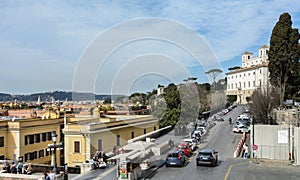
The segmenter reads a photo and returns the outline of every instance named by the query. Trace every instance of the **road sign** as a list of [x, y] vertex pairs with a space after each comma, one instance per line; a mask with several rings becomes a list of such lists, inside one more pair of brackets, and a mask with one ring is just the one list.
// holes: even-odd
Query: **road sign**
[[252, 147], [252, 148], [254, 151], [258, 150], [258, 147], [255, 143]]

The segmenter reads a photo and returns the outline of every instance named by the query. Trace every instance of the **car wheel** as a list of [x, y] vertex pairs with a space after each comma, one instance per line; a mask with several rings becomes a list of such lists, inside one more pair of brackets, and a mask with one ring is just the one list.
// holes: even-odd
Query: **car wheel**
[[167, 164], [165, 164], [165, 167], [169, 167], [169, 165]]
[[201, 165], [197, 162], [199, 161], [196, 161], [196, 166], [197, 166]]

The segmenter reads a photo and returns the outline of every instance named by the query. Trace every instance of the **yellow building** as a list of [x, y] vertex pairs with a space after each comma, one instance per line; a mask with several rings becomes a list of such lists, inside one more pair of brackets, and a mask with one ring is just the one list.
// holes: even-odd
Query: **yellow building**
[[[48, 144], [53, 144], [52, 137], [52, 132], [56, 131], [58, 143], [63, 141], [63, 136], [61, 136], [61, 132], [63, 128], [64, 124], [64, 118], [49, 119], [33, 118], [28, 119], [14, 119], [0, 120], [0, 159], [7, 159], [17, 161], [19, 157], [23, 158], [24, 162], [29, 162], [39, 164], [50, 164], [52, 156], [52, 152], [48, 148]], [[63, 150], [56, 150], [57, 156], [57, 165], [63, 164]]]
[[119, 147], [127, 143], [128, 140], [133, 138], [153, 131], [158, 130], [159, 126], [158, 124], [158, 120], [152, 116], [148, 115], [129, 115], [111, 116], [108, 118], [97, 118], [94, 113], [94, 118], [84, 119], [76, 118], [68, 120], [68, 121], [63, 130], [65, 141], [65, 163], [68, 163], [69, 166], [78, 166], [87, 160], [91, 159], [97, 150], [102, 150], [106, 152], [111, 152], [114, 147]]

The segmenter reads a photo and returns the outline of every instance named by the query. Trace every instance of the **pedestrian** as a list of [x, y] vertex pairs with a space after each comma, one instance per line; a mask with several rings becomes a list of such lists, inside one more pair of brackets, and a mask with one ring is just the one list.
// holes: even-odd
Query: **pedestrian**
[[244, 149], [244, 159], [247, 159], [248, 157], [248, 148], [247, 144], [245, 144]]
[[17, 172], [18, 174], [22, 174], [23, 164], [20, 160], [17, 166]]
[[8, 161], [5, 161], [4, 165], [3, 166], [3, 170], [4, 170], [8, 173], [12, 172], [11, 171], [11, 166]]
[[47, 173], [48, 172], [43, 172], [43, 179], [46, 180], [50, 180], [50, 178]]
[[98, 157], [99, 151], [96, 151], [93, 157], [94, 162], [95, 161], [98, 161]]
[[106, 154], [104, 150], [102, 154], [103, 158], [103, 160], [106, 164], [107, 162], [108, 157], [109, 158]]
[[115, 147], [114, 145], [112, 151], [114, 154], [115, 155], [117, 155], [116, 151], [117, 149], [116, 145]]
[[52, 170], [51, 169], [49, 176], [49, 180], [55, 180], [55, 172]]
[[12, 162], [11, 169], [10, 168], [11, 173], [16, 174], [17, 174], [17, 170], [15, 162]]
[[245, 148], [245, 142], [242, 147], [241, 159], [242, 158], [244, 158]]
[[32, 173], [32, 168], [31, 163], [28, 163], [28, 166], [25, 171], [27, 173], [25, 174], [31, 175]]

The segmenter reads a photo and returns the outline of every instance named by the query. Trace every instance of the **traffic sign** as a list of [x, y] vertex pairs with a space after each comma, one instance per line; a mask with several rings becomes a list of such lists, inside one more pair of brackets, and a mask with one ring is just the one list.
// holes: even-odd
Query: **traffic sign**
[[255, 143], [252, 147], [252, 148], [254, 151], [258, 150], [258, 147]]

